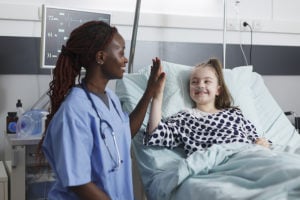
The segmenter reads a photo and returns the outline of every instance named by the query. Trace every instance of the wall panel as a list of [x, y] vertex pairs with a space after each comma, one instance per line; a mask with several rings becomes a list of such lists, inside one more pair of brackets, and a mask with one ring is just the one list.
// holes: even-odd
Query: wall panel
[[[210, 57], [216, 57], [222, 60], [222, 44], [202, 43], [178, 42], [141, 41], [137, 41], [134, 64], [134, 69], [136, 70], [143, 66], [147, 66], [155, 56], [159, 56], [161, 59], [182, 64], [193, 65], [206, 60]], [[40, 38], [34, 37], [0, 37], [0, 43], [2, 47], [0, 50], [0, 74], [50, 74], [50, 69], [40, 69]], [[300, 75], [300, 68], [298, 64], [300, 63], [300, 47], [292, 46], [281, 46], [259, 45], [254, 45], [252, 48], [252, 62], [250, 63], [250, 45], [242, 45], [249, 64], [255, 65], [254, 66], [255, 71], [263, 75]], [[226, 67], [230, 68], [237, 66], [246, 65], [239, 44], [228, 44], [227, 46]], [[127, 49], [125, 50], [129, 51], [130, 41], [126, 41]], [[130, 52], [126, 52], [127, 57]]]

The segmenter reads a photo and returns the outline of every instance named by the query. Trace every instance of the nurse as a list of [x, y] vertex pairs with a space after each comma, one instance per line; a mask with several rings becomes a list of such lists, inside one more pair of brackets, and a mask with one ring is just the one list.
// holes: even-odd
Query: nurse
[[[116, 200], [134, 200], [133, 193], [130, 150], [131, 139], [138, 131], [144, 118], [149, 103], [162, 87], [165, 80], [165, 76], [158, 58], [153, 59], [153, 64], [150, 77], [145, 92], [137, 106], [130, 115], [122, 111], [119, 100], [113, 91], [106, 87], [109, 80], [122, 78], [128, 61], [124, 54], [125, 44], [123, 37], [119, 34], [116, 28], [100, 21], [89, 21], [73, 30], [65, 46], [63, 46], [53, 73], [53, 79], [50, 83], [50, 88], [48, 92], [51, 102], [51, 109], [46, 122], [46, 131], [40, 143], [45, 157], [50, 164], [56, 175], [56, 181], [48, 196], [49, 200], [83, 199], [88, 200], [92, 199], [103, 200], [109, 199]], [[81, 79], [81, 68], [85, 68], [85, 77]]]

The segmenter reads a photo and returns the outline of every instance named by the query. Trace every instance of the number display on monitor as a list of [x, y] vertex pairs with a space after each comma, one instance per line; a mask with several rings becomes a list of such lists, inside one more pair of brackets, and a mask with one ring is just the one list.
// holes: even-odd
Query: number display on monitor
[[88, 21], [97, 20], [101, 20], [110, 23], [110, 14], [91, 11], [78, 10], [62, 8], [52, 7], [44, 5], [43, 8], [42, 31], [41, 50], [41, 68], [54, 68], [59, 54], [61, 50], [61, 48], [66, 42], [70, 34], [75, 28], [84, 23]]

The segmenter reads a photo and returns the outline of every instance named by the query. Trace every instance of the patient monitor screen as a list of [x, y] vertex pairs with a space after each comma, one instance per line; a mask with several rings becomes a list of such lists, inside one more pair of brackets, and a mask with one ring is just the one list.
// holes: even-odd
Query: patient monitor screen
[[41, 51], [41, 68], [54, 68], [55, 65], [62, 46], [65, 44], [72, 30], [82, 24], [88, 21], [95, 20], [101, 20], [110, 23], [110, 14], [93, 12], [88, 11], [76, 10], [60, 8], [45, 6], [44, 4], [43, 9], [42, 34]]

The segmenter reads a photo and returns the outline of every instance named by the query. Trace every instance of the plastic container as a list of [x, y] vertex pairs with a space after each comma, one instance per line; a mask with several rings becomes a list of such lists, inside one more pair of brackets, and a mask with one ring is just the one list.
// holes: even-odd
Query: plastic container
[[18, 118], [17, 116], [17, 112], [9, 112], [7, 113], [6, 122], [6, 131], [8, 134], [12, 134], [16, 133], [17, 125]]
[[45, 119], [48, 112], [47, 112], [43, 110], [29, 110], [31, 111], [27, 111], [18, 119], [17, 126], [17, 130], [16, 130], [18, 137], [25, 137], [34, 136], [38, 136], [42, 134], [45, 128]]
[[17, 112], [17, 117], [21, 117], [24, 112], [24, 110], [22, 106], [22, 103], [20, 99], [18, 99], [16, 104]]

